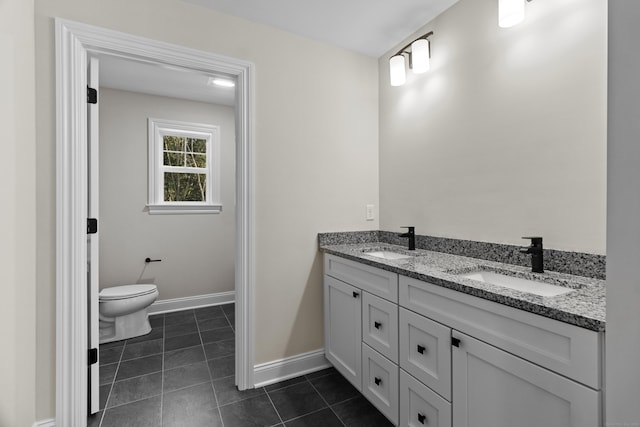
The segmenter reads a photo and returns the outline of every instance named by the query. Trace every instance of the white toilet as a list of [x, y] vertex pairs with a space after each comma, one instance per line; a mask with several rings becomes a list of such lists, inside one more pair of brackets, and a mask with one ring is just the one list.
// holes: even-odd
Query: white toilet
[[146, 334], [152, 330], [149, 323], [147, 309], [158, 297], [158, 291], [155, 284], [135, 284], [105, 288], [99, 292], [99, 322], [100, 334], [99, 343], [102, 344], [114, 341], [122, 340]]

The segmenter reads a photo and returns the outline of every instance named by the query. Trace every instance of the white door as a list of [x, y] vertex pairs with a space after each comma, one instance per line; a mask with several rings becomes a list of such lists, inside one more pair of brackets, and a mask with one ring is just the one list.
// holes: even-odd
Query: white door
[[[87, 233], [87, 255], [88, 317], [89, 321], [88, 336], [89, 349], [99, 349], [99, 303], [98, 299], [99, 287], [99, 267], [98, 263], [99, 249], [99, 233], [91, 234]], [[88, 211], [88, 218], [98, 219], [98, 163], [99, 159], [98, 146], [99, 129], [98, 122], [98, 105], [87, 102], [88, 138]], [[99, 411], [99, 355], [95, 363], [90, 365], [88, 375], [89, 379], [88, 402], [90, 415]], [[90, 58], [88, 62], [88, 86], [97, 90], [99, 85], [99, 66], [97, 58]]]
[[324, 275], [325, 356], [345, 378], [349, 380], [357, 389], [361, 391], [361, 356], [362, 352], [361, 341], [362, 328], [361, 305], [361, 290], [328, 276]]
[[454, 338], [459, 339], [459, 347], [452, 347], [453, 368], [453, 426], [460, 427], [600, 427], [600, 396], [598, 392], [478, 340], [454, 331]]

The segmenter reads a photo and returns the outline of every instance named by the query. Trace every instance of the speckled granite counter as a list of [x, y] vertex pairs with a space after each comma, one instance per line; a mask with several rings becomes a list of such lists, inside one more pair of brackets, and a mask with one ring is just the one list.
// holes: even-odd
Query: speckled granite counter
[[[531, 273], [530, 268], [426, 250], [407, 251], [404, 247], [378, 242], [362, 242], [354, 244], [333, 245], [321, 244], [319, 249], [324, 252], [420, 280], [540, 315], [594, 331], [605, 331], [605, 284], [604, 280], [547, 271], [543, 274]], [[544, 297], [462, 277], [461, 274], [479, 269], [492, 270], [513, 276], [574, 288], [575, 290], [565, 294], [551, 297]], [[392, 260], [377, 258], [366, 254], [374, 250], [387, 250], [410, 254], [411, 258]]]

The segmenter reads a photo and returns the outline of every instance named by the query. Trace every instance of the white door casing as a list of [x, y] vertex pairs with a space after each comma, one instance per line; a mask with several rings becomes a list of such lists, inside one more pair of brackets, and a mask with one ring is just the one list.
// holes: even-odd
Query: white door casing
[[254, 272], [253, 157], [253, 109], [254, 65], [249, 62], [57, 18], [55, 23], [56, 41], [56, 280], [56, 426], [81, 427], [86, 425], [88, 324], [87, 311], [87, 241], [86, 224], [88, 212], [88, 172], [87, 139], [88, 134], [86, 96], [88, 56], [92, 53], [110, 54], [205, 72], [228, 74], [236, 78], [236, 259], [235, 280], [236, 302], [236, 383], [240, 390], [253, 387], [253, 292], [255, 276]]

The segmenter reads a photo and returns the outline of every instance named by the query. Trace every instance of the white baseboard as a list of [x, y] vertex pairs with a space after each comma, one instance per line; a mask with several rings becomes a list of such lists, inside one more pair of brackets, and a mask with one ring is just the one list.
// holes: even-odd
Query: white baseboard
[[235, 291], [228, 292], [225, 292], [188, 297], [163, 300], [155, 301], [148, 309], [148, 314], [154, 314], [167, 313], [181, 310], [190, 309], [231, 303], [235, 302]]
[[254, 366], [254, 382], [256, 388], [268, 385], [323, 369], [331, 366], [324, 356], [324, 349], [318, 350], [274, 361], [261, 364]]
[[55, 427], [55, 420], [53, 419], [50, 419], [46, 420], [36, 421], [33, 425], [33, 427]]

